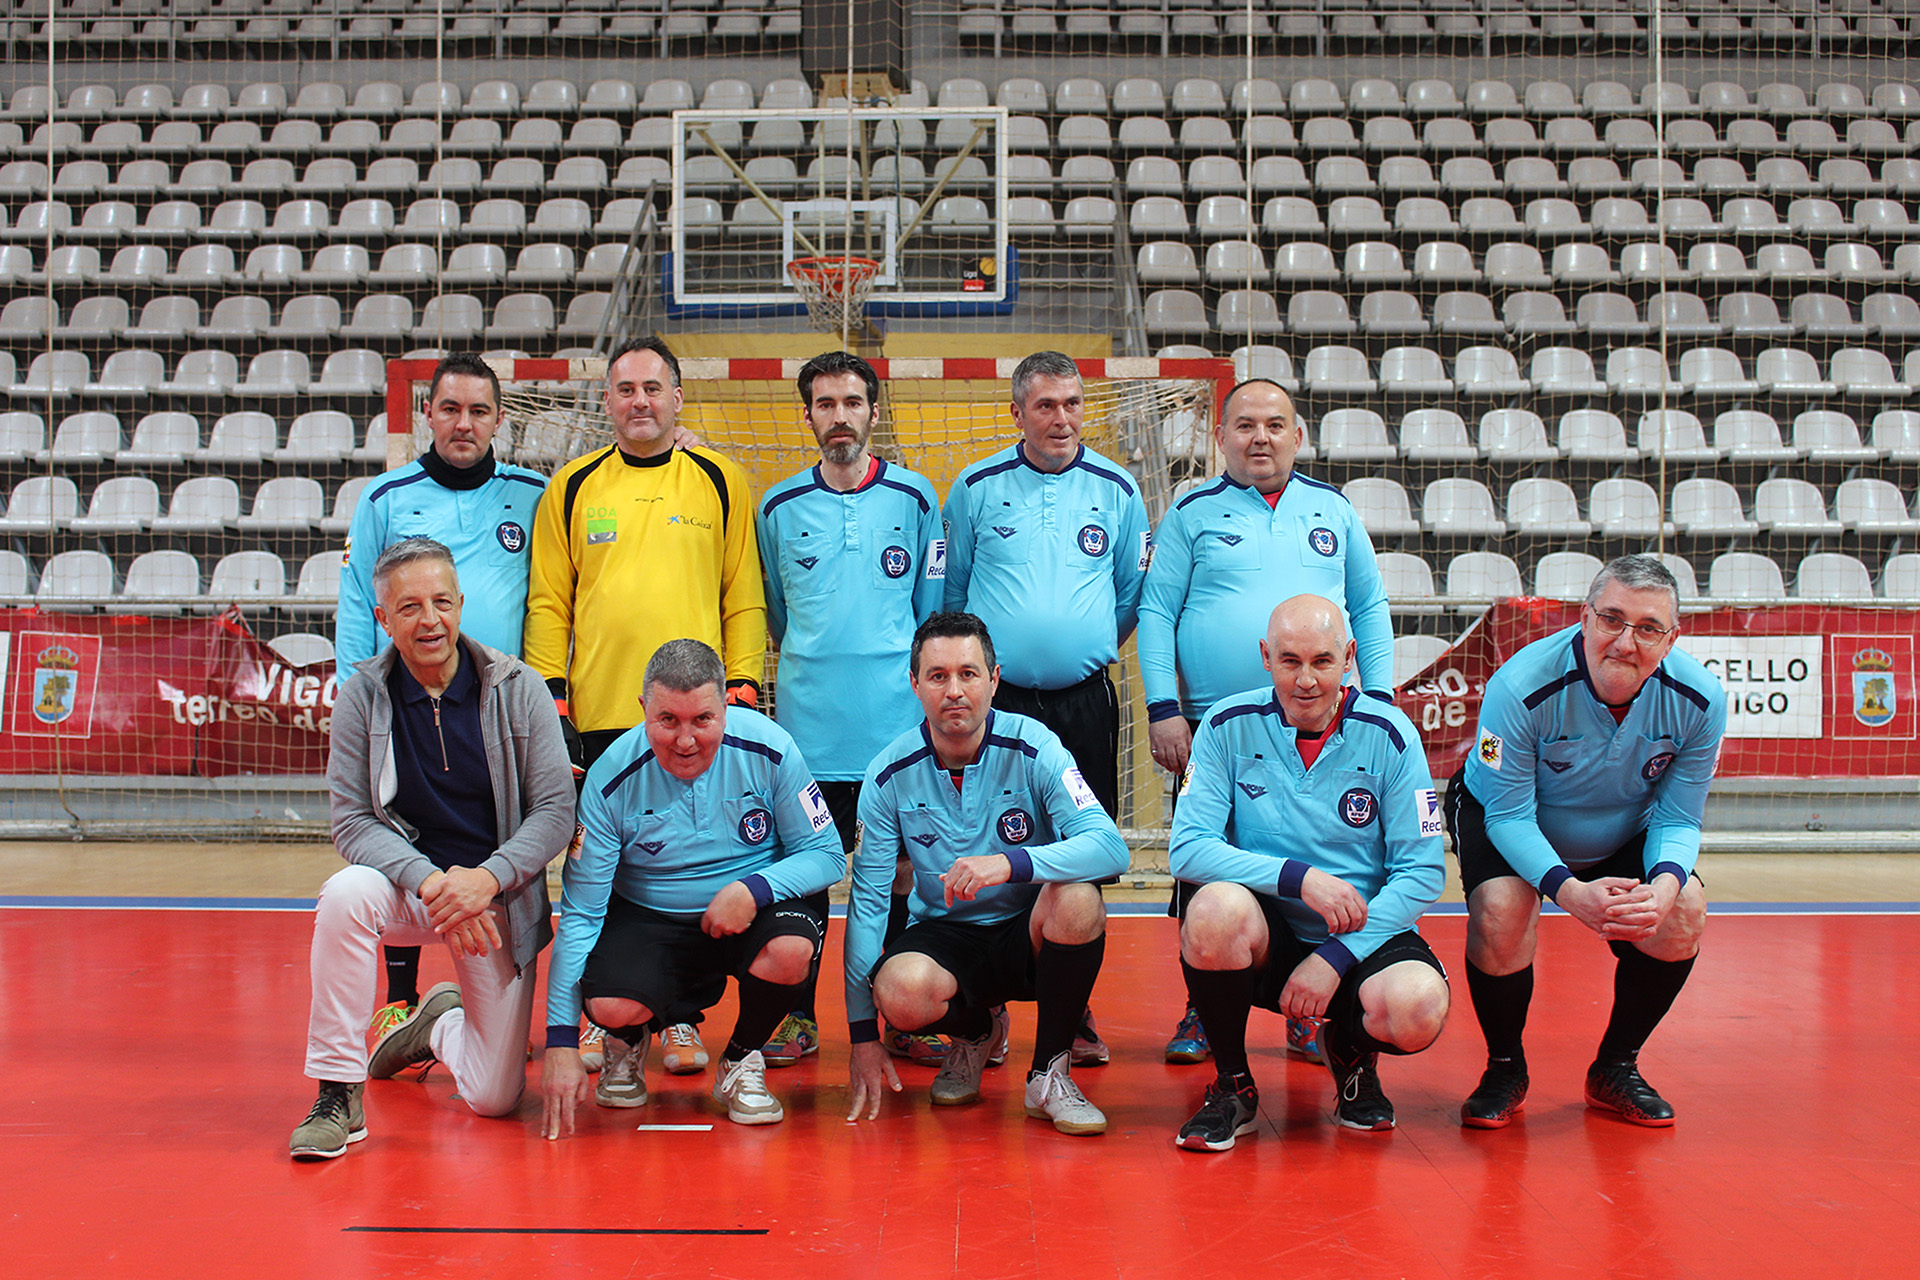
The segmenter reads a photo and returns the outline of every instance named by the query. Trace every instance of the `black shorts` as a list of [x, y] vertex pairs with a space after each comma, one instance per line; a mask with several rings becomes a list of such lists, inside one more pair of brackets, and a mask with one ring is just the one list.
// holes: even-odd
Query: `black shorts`
[[[1326, 1019], [1354, 1026], [1361, 1015], [1358, 990], [1367, 979], [1396, 963], [1413, 960], [1429, 965], [1445, 980], [1447, 971], [1417, 931], [1405, 930], [1386, 939], [1374, 952], [1348, 969], [1326, 1007]], [[1280, 1013], [1280, 997], [1295, 968], [1316, 949], [1294, 935], [1279, 898], [1256, 892], [1270, 935], [1267, 967], [1256, 977], [1253, 1005]]]
[[1031, 689], [1002, 681], [994, 697], [995, 709], [1031, 717], [1053, 731], [1074, 760], [1090, 790], [1112, 818], [1118, 813], [1118, 772], [1119, 716], [1116, 690], [1105, 666], [1077, 684], [1060, 689]]
[[962, 1000], [967, 1004], [988, 1006], [1036, 999], [1036, 955], [1030, 936], [1031, 906], [1013, 918], [984, 925], [940, 919], [912, 924], [886, 948], [874, 973], [894, 955], [914, 953], [927, 955], [956, 979]]
[[[1443, 811], [1459, 865], [1463, 894], [1470, 895], [1481, 883], [1504, 877], [1520, 878], [1487, 834], [1484, 807], [1469, 790], [1458, 773], [1449, 784]], [[1570, 870], [1574, 878], [1586, 882], [1606, 877], [1618, 877], [1640, 881], [1646, 876], [1643, 830], [1599, 862]]]
[[745, 932], [715, 939], [701, 932], [699, 918], [667, 914], [635, 904], [616, 893], [611, 895], [600, 936], [584, 967], [581, 983], [583, 999], [616, 998], [635, 1000], [654, 1012], [660, 1025], [700, 1021], [699, 1013], [717, 1003], [724, 994], [727, 977], [742, 977], [762, 949], [776, 937], [805, 937], [813, 946], [813, 963], [817, 967], [825, 935], [825, 917], [811, 898], [779, 900], [761, 909]]

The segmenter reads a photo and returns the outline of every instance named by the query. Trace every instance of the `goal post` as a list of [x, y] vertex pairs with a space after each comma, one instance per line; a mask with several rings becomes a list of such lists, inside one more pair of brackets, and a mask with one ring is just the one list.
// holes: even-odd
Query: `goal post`
[[[1077, 360], [1087, 394], [1083, 436], [1087, 446], [1126, 466], [1140, 487], [1155, 524], [1182, 487], [1219, 471], [1212, 431], [1234, 378], [1232, 362], [1216, 358], [1102, 358]], [[1008, 403], [1014, 358], [878, 358], [871, 361], [882, 382], [881, 411], [872, 446], [875, 453], [925, 475], [942, 498], [965, 466], [1017, 439]], [[817, 461], [817, 446], [805, 425], [795, 381], [804, 359], [739, 357], [682, 359], [684, 402], [679, 421], [710, 447], [742, 465], [756, 495]], [[613, 441], [602, 403], [605, 359], [490, 359], [503, 385], [499, 452], [502, 458], [549, 473], [568, 460]], [[1121, 825], [1137, 848], [1165, 846], [1165, 774], [1156, 771], [1147, 754], [1145, 710], [1131, 641], [1122, 654]], [[412, 457], [427, 441], [423, 401], [434, 360], [396, 360], [388, 363], [387, 404], [392, 456]], [[770, 653], [768, 687], [778, 714], [777, 657]]]

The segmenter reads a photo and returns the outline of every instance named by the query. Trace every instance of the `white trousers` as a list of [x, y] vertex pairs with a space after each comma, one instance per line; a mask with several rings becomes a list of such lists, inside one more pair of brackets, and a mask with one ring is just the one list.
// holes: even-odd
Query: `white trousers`
[[[382, 968], [379, 946], [445, 944], [444, 936], [435, 933], [427, 906], [371, 868], [352, 864], [330, 877], [319, 894], [311, 952], [312, 999], [305, 1072], [309, 1078], [351, 1083], [367, 1079], [366, 1031], [375, 1007]], [[537, 962], [517, 973], [504, 946], [480, 957], [451, 954], [464, 1007], [447, 1013], [435, 1023], [429, 1040], [436, 1055], [452, 1072], [460, 1098], [480, 1116], [503, 1116], [514, 1110], [524, 1090], [528, 1038]], [[491, 908], [503, 939], [509, 931], [503, 906]]]

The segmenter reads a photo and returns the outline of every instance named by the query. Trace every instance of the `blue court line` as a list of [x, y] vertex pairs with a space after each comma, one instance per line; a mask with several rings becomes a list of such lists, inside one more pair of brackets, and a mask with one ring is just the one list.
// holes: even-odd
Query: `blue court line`
[[[317, 902], [313, 899], [132, 896], [0, 895], [0, 909], [67, 909], [312, 912]], [[1709, 912], [1718, 915], [1920, 915], [1920, 901], [1864, 902], [1709, 902]], [[1166, 909], [1163, 902], [1109, 903], [1108, 914], [1114, 917], [1164, 917]], [[1434, 905], [1427, 914], [1441, 916], [1461, 916], [1467, 914], [1464, 903], [1446, 903]], [[831, 910], [834, 918], [844, 918], [845, 906], [836, 904]], [[1564, 914], [1550, 904], [1544, 908], [1549, 915]]]

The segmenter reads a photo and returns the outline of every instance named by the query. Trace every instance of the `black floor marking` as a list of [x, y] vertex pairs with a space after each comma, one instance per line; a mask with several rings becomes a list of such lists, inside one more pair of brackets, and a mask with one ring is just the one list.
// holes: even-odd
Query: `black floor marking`
[[703, 1229], [539, 1228], [408, 1226], [350, 1226], [343, 1228], [344, 1232], [398, 1234], [461, 1234], [535, 1236], [552, 1235], [593, 1236], [759, 1236], [768, 1234], [768, 1229]]

